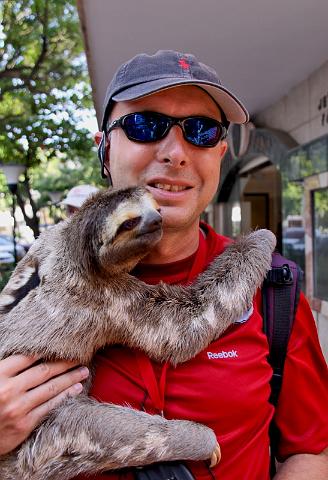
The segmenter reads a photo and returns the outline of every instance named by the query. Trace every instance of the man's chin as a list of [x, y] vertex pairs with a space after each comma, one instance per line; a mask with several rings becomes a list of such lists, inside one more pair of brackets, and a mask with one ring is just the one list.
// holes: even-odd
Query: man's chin
[[183, 230], [190, 227], [195, 224], [198, 226], [199, 218], [191, 215], [190, 213], [186, 212], [186, 210], [180, 207], [176, 207], [160, 206], [161, 213], [163, 220], [163, 227], [164, 231], [174, 230], [176, 231]]

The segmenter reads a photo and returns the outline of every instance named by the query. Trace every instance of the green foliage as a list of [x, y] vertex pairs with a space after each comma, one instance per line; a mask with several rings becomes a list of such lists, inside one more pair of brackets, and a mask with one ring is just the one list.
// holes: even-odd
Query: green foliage
[[283, 178], [283, 218], [286, 219], [290, 215], [302, 215], [302, 202], [304, 189], [303, 186], [298, 183], [290, 182]]
[[14, 268], [14, 265], [11, 265], [11, 266], [5, 269], [4, 268], [0, 268], [0, 294], [2, 290], [6, 285], [7, 283], [8, 282]]
[[61, 192], [63, 198], [69, 189], [76, 185], [88, 183], [100, 187], [106, 187], [105, 182], [100, 179], [99, 170], [99, 162], [90, 140], [90, 154], [75, 160], [64, 160], [57, 157], [50, 160], [46, 159], [40, 162], [40, 165], [30, 170], [30, 179], [34, 189], [38, 190], [41, 194], [39, 201], [40, 206], [50, 200], [49, 192]]
[[328, 189], [327, 188], [323, 189], [315, 190], [313, 197], [314, 206], [315, 228], [319, 231], [327, 235], [328, 233]]
[[[79, 127], [81, 121], [92, 105], [91, 94], [78, 18], [74, 0], [2, 0], [0, 7], [1, 26], [0, 35], [0, 163], [19, 163], [26, 166], [27, 172], [23, 183], [19, 189], [19, 202], [28, 225], [30, 220], [23, 210], [26, 202], [31, 204], [34, 216], [30, 225], [37, 235], [37, 210], [41, 205], [34, 205], [30, 188], [57, 188], [56, 181], [64, 191], [72, 185], [72, 181], [79, 183], [87, 181], [84, 177], [88, 170], [87, 164], [94, 155], [90, 131]], [[49, 161], [58, 166], [57, 175], [63, 174], [63, 178], [55, 181], [51, 184], [51, 167]], [[48, 177], [42, 181], [42, 175], [48, 170], [48, 163], [50, 168]], [[77, 167], [76, 171], [68, 166], [70, 162]]]

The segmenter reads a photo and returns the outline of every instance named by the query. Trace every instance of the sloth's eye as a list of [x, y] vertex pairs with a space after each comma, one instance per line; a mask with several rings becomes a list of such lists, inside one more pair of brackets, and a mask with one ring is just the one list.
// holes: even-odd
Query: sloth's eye
[[132, 218], [125, 221], [121, 224], [117, 231], [117, 234], [122, 233], [122, 232], [132, 230], [139, 224], [141, 220], [141, 216], [133, 218]]

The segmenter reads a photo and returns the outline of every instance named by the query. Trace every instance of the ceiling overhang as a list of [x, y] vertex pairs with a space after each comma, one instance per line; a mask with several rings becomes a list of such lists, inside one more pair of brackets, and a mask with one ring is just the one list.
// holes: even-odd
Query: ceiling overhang
[[214, 67], [223, 83], [238, 96], [253, 115], [275, 102], [322, 65], [328, 59], [328, 0], [276, 0], [270, 3], [259, 0], [203, 0], [199, 2], [188, 0], [77, 0], [98, 121], [101, 116], [103, 100], [107, 86], [117, 67], [125, 61], [140, 52], [152, 53], [159, 49], [172, 49], [184, 52], [192, 52], [202, 61]]

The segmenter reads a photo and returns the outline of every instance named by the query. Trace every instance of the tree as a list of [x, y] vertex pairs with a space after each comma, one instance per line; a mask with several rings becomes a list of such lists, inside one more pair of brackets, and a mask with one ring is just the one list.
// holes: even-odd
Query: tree
[[[91, 134], [87, 130], [80, 127], [81, 119], [92, 105], [90, 88], [75, 2], [71, 0], [2, 0], [0, 7], [2, 26], [0, 37], [0, 163], [9, 163], [13, 161], [24, 165], [27, 169], [18, 188], [18, 203], [21, 208], [27, 225], [32, 228], [35, 236], [39, 235], [39, 225], [38, 210], [40, 206], [33, 198], [31, 191], [33, 184], [33, 169], [41, 165], [43, 169], [52, 158], [64, 163], [70, 160], [81, 163], [81, 159], [89, 159], [92, 146]], [[29, 218], [25, 204], [31, 204], [33, 215]]]
[[[39, 204], [44, 205], [52, 200], [48, 192], [60, 192], [62, 199], [70, 188], [79, 184], [86, 183], [97, 186], [105, 186], [106, 182], [99, 179], [100, 166], [94, 149], [90, 147], [90, 154], [75, 160], [65, 160], [55, 157], [50, 160], [45, 159], [41, 161], [39, 166], [30, 169], [30, 173], [31, 183], [40, 194]], [[45, 164], [47, 168], [45, 173]]]

